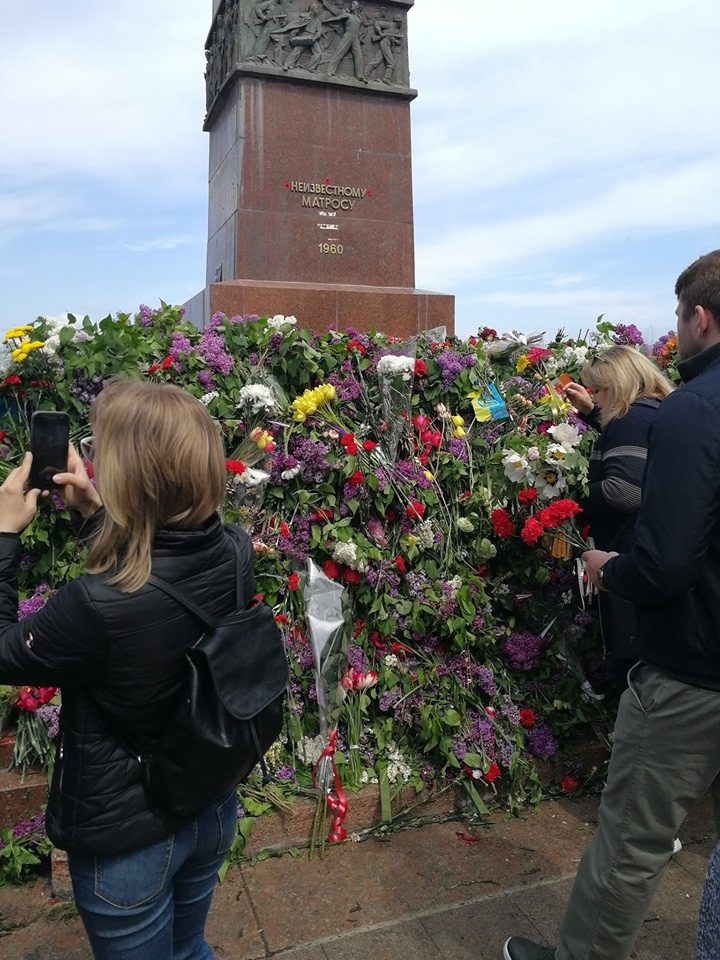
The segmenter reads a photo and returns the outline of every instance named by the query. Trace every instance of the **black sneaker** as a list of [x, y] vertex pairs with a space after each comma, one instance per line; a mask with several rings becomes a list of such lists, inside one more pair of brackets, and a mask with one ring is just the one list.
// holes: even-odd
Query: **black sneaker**
[[504, 960], [555, 960], [556, 956], [556, 949], [553, 947], [543, 947], [528, 940], [520, 937], [512, 937], [505, 942], [503, 950], [503, 956]]

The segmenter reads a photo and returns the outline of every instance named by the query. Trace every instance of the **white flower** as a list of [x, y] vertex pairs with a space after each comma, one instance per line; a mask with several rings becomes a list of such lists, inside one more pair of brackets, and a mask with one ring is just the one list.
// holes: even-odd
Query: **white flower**
[[297, 323], [297, 319], [293, 316], [286, 316], [278, 314], [267, 320], [267, 326], [276, 329], [289, 325], [294, 327]]
[[416, 526], [415, 530], [415, 534], [418, 538], [418, 546], [422, 549], [429, 549], [433, 547], [435, 542], [434, 534], [431, 521], [427, 520]]
[[332, 556], [335, 561], [346, 565], [353, 569], [360, 569], [361, 564], [358, 562], [357, 549], [357, 544], [350, 542], [346, 543], [338, 542], [334, 546], [332, 552]]
[[383, 662], [387, 667], [391, 668], [398, 667], [399, 663], [398, 657], [394, 654], [388, 654], [383, 658]]
[[207, 406], [220, 395], [218, 391], [212, 391], [205, 394], [200, 398], [200, 402]]
[[553, 464], [558, 463], [563, 463], [565, 459], [567, 451], [560, 443], [553, 443], [548, 445], [545, 458], [546, 462]]
[[469, 519], [464, 517], [460, 517], [457, 521], [457, 527], [461, 532], [470, 533], [474, 532], [474, 525]]
[[533, 446], [527, 449], [527, 458], [529, 462], [537, 461], [540, 457], [540, 452], [537, 446]]
[[284, 470], [281, 474], [281, 479], [288, 481], [295, 477], [299, 474], [301, 470], [301, 466], [299, 464], [298, 466]]
[[527, 478], [529, 471], [529, 467], [527, 459], [523, 456], [512, 450], [504, 450], [502, 462], [505, 475], [508, 479], [518, 483], [524, 482]]
[[535, 479], [535, 484], [539, 497], [545, 499], [552, 499], [558, 496], [560, 492], [566, 488], [567, 484], [565, 479], [561, 472], [556, 468], [549, 467], [546, 471], [538, 473]]
[[309, 766], [314, 766], [318, 761], [325, 747], [324, 737], [318, 735], [314, 737], [303, 737], [297, 744], [297, 752], [299, 757]]
[[390, 355], [386, 355], [379, 360], [376, 368], [378, 375], [388, 378], [398, 376], [402, 376], [404, 380], [409, 380], [414, 371], [415, 365], [415, 361], [412, 357]]
[[455, 575], [447, 584], [451, 592], [452, 597], [454, 598], [458, 591], [462, 586], [463, 582], [461, 576]]
[[273, 412], [277, 406], [275, 398], [271, 390], [267, 386], [260, 384], [250, 384], [241, 388], [239, 395], [238, 408], [242, 406], [250, 406], [253, 413], [264, 412]]
[[571, 452], [580, 441], [581, 435], [578, 429], [574, 426], [565, 422], [553, 426], [548, 429], [548, 432], [558, 444], [562, 445], [566, 452]]

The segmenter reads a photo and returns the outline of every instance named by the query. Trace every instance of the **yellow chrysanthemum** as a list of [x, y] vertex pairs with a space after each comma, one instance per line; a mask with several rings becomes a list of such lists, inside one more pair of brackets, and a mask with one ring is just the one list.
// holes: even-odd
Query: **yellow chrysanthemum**
[[6, 332], [3, 343], [11, 339], [18, 339], [24, 337], [24, 335], [33, 329], [32, 325], [25, 325], [12, 328]]
[[523, 355], [516, 361], [516, 371], [521, 374], [526, 368], [528, 366], [529, 362], [527, 355]]

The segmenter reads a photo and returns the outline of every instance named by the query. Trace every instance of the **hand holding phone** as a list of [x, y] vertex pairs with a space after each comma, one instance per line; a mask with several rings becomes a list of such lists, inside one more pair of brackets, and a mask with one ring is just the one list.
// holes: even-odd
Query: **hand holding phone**
[[32, 414], [30, 448], [33, 458], [28, 481], [30, 489], [50, 490], [54, 485], [52, 479], [55, 474], [67, 472], [70, 419], [67, 413], [56, 411], [37, 411]]

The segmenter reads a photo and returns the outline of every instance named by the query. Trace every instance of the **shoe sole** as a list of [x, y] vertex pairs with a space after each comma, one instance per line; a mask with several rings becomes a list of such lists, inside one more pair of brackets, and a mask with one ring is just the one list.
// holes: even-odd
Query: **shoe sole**
[[513, 960], [508, 950], [508, 945], [510, 941], [510, 938], [508, 938], [503, 947], [503, 960]]

